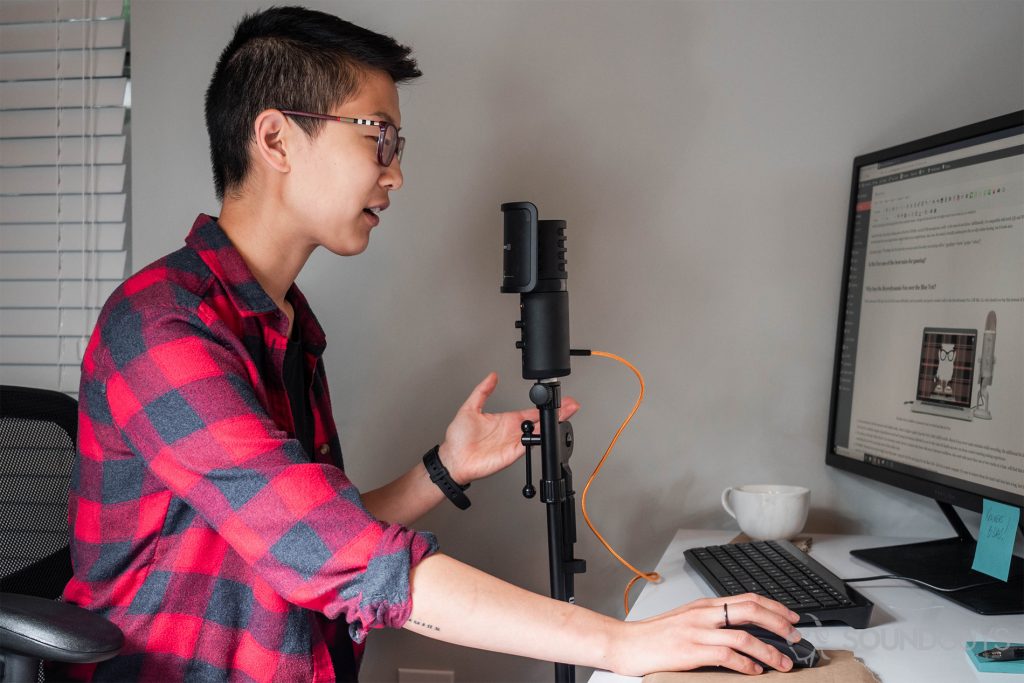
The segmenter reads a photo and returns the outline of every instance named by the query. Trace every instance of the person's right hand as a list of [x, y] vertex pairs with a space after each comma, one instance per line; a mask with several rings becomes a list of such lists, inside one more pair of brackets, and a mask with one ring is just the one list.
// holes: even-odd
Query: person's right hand
[[726, 628], [726, 613], [723, 605], [728, 604], [728, 623], [733, 626], [751, 624], [763, 627], [795, 643], [802, 638], [792, 625], [799, 620], [798, 615], [776, 601], [755, 594], [750, 593], [731, 597], [701, 599], [673, 610], [645, 620], [624, 623], [624, 636], [613, 645], [613, 671], [620, 674], [638, 676], [664, 671], [684, 671], [706, 666], [718, 666], [753, 675], [761, 673], [761, 668], [751, 658], [783, 671], [789, 671], [793, 665], [788, 657], [744, 631]]

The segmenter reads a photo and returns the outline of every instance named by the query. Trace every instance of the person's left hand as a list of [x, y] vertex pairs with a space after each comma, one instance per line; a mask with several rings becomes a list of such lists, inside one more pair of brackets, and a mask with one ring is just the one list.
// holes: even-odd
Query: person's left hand
[[[524, 420], [539, 421], [538, 408], [500, 413], [484, 413], [484, 404], [497, 386], [498, 376], [493, 371], [474, 389], [446, 430], [445, 439], [438, 450], [441, 460], [455, 481], [464, 485], [497, 472], [509, 466], [526, 452], [521, 440], [522, 436], [521, 424]], [[570, 397], [563, 397], [559, 413], [560, 422], [569, 419], [580, 407], [578, 402]]]

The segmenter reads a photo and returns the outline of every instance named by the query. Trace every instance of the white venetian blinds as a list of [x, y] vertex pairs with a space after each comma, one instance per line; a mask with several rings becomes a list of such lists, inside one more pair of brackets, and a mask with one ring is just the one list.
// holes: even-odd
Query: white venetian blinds
[[126, 22], [123, 0], [0, 0], [0, 383], [55, 389], [74, 394], [78, 389], [80, 359], [102, 303], [126, 275], [128, 218], [127, 197], [127, 131]]

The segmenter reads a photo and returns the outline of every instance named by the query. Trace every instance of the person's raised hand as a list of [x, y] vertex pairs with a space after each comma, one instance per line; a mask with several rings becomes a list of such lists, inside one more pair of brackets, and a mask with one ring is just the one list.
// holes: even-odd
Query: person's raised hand
[[[440, 446], [439, 453], [442, 462], [457, 483], [464, 485], [499, 471], [515, 462], [526, 451], [521, 441], [522, 436], [521, 423], [525, 420], [537, 421], [539, 417], [537, 407], [500, 413], [487, 413], [484, 409], [486, 402], [497, 386], [498, 376], [493, 372], [475, 387], [447, 428], [444, 441]], [[559, 420], [568, 420], [579, 408], [579, 403], [570, 397], [563, 397], [559, 413]]]

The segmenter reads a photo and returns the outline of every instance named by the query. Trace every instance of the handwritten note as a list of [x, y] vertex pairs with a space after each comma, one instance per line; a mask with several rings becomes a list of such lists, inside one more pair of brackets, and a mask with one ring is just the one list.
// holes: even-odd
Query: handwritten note
[[1016, 531], [1020, 515], [1020, 508], [984, 499], [981, 524], [972, 569], [986, 574], [1003, 581], [1007, 580], [1009, 572]]

